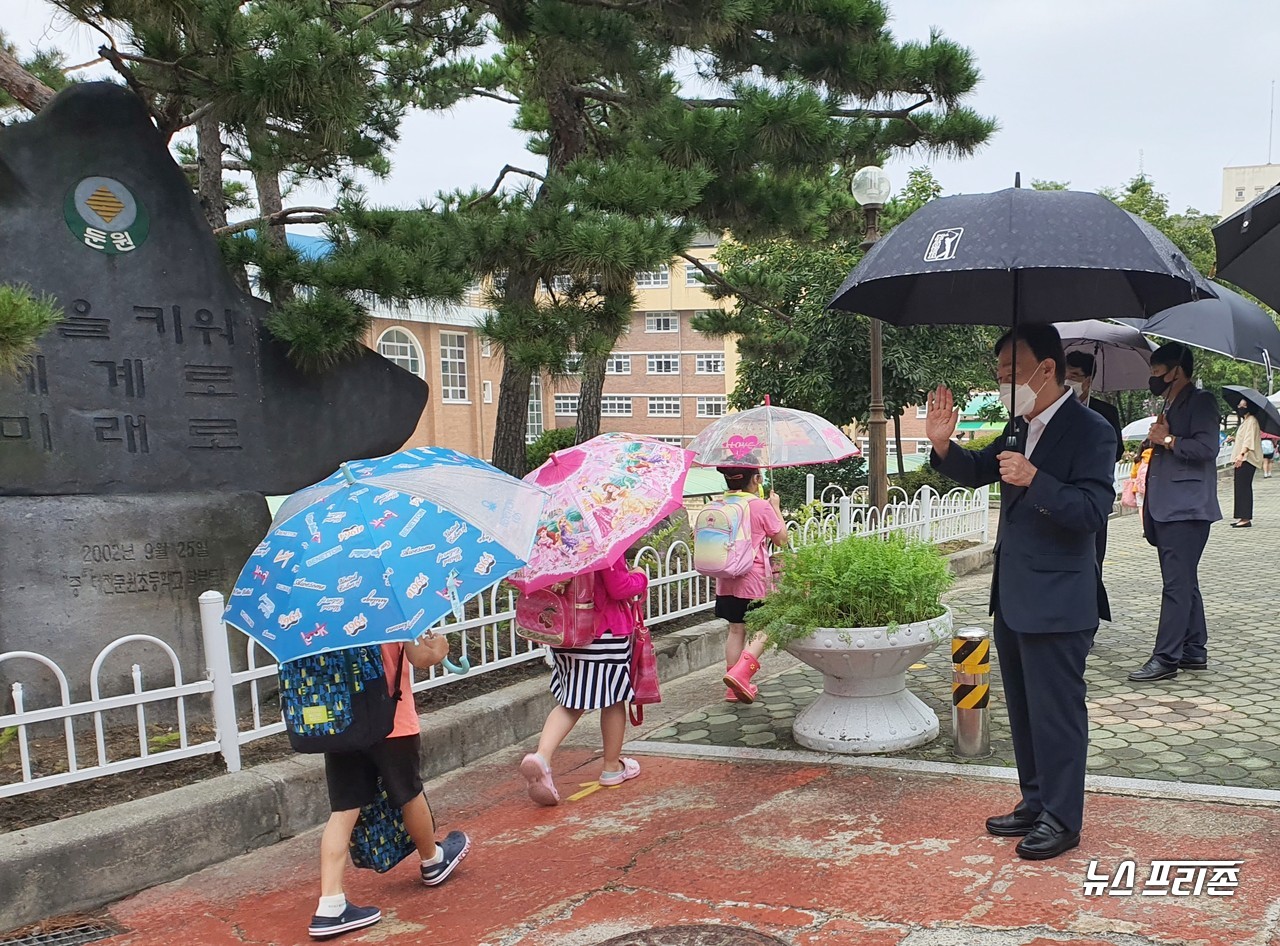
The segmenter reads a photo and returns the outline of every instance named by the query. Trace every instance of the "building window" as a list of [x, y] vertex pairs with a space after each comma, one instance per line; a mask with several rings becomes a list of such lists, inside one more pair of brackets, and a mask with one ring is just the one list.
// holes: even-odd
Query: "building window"
[[572, 352], [566, 356], [565, 365], [565, 370], [567, 374], [576, 375], [581, 373], [582, 363], [582, 353]]
[[680, 436], [659, 435], [652, 438], [658, 441], [667, 444], [682, 446], [684, 441], [684, 438]]
[[535, 373], [531, 378], [527, 419], [526, 438], [526, 443], [533, 443], [544, 432], [542, 392], [541, 377]]
[[726, 396], [697, 396], [697, 417], [719, 417], [724, 415], [726, 408]]
[[931, 446], [930, 442], [926, 440], [927, 441], [917, 441], [916, 446], [916, 454], [929, 454], [931, 450]]
[[632, 416], [632, 398], [625, 396], [603, 396], [601, 400], [601, 416], [628, 417]]
[[492, 403], [493, 399], [493, 393], [492, 382], [487, 380], [482, 382], [482, 397], [483, 403], [488, 404]]
[[927, 419], [927, 405], [916, 405], [916, 419]]
[[493, 285], [495, 290], [500, 292], [505, 291], [508, 278], [508, 272], [504, 270], [495, 273], [493, 277]]
[[669, 268], [664, 264], [654, 271], [640, 272], [636, 276], [636, 288], [641, 289], [667, 288], [669, 284]]
[[[685, 268], [685, 283], [686, 287], [701, 287], [705, 285], [702, 271], [696, 266], [690, 263], [686, 263]], [[716, 273], [720, 272], [720, 267], [719, 263], [712, 261], [704, 261], [703, 264], [706, 268]]]
[[554, 398], [554, 412], [556, 417], [576, 417], [579, 409], [579, 394], [575, 393], [571, 394], [556, 394]]
[[662, 397], [648, 397], [648, 417], [678, 417], [681, 413], [680, 396], [664, 396]]
[[562, 274], [554, 277], [551, 281], [551, 287], [554, 292], [568, 292], [572, 285], [572, 276], [567, 274]]
[[441, 399], [445, 402], [464, 402], [468, 401], [467, 378], [466, 349], [467, 336], [462, 333], [441, 332], [440, 337], [441, 359]]
[[1261, 194], [1264, 190], [1264, 186], [1255, 186], [1254, 191], [1255, 196]]
[[679, 320], [677, 314], [673, 312], [651, 312], [645, 314], [645, 333], [674, 333], [679, 331]]
[[629, 375], [631, 372], [631, 360], [629, 356], [625, 355], [611, 355], [606, 364], [606, 374], [621, 375]]
[[702, 375], [725, 375], [725, 355], [718, 353], [696, 355], [696, 373]]
[[678, 374], [680, 370], [680, 360], [678, 355], [670, 354], [652, 354], [647, 356], [647, 373], [652, 375], [657, 374]]
[[887, 454], [894, 455], [898, 454], [897, 443], [895, 440], [888, 440], [886, 443], [886, 448]]
[[1237, 187], [1236, 190], [1236, 201], [1244, 201], [1245, 197], [1245, 187]]
[[480, 340], [480, 352], [483, 357], [492, 357], [492, 341], [486, 338]]
[[422, 349], [416, 339], [408, 332], [399, 328], [391, 328], [382, 333], [377, 342], [377, 351], [384, 357], [420, 378], [424, 377]]

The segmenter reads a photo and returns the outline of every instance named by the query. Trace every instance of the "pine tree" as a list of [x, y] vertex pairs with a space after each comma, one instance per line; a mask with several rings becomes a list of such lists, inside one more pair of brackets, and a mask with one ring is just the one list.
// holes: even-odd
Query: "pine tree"
[[[536, 370], [555, 370], [564, 354], [547, 346], [547, 339], [573, 337], [584, 358], [577, 431], [583, 440], [597, 432], [605, 358], [626, 322], [624, 303], [636, 272], [681, 257], [700, 266], [686, 253], [696, 232], [731, 233], [740, 241], [785, 236], [814, 240], [852, 233], [859, 225], [847, 182], [855, 168], [907, 147], [963, 156], [988, 138], [995, 124], [959, 104], [979, 79], [969, 52], [935, 34], [928, 43], [897, 43], [887, 29], [887, 7], [878, 0], [647, 0], [508, 0], [487, 4], [501, 52], [489, 61], [470, 65], [473, 91], [517, 104], [517, 126], [531, 133], [531, 149], [546, 165], [533, 172], [506, 167], [487, 194], [459, 195], [451, 206], [464, 216], [482, 207], [488, 224], [513, 235], [496, 261], [478, 260], [477, 271], [500, 279], [492, 300], [497, 314], [485, 328], [506, 356], [492, 459], [509, 473], [524, 471], [523, 433], [530, 378]], [[559, 275], [593, 290], [564, 305], [547, 289]], [[528, 180], [519, 201], [498, 194], [509, 172]], [[699, 82], [678, 81], [678, 64], [692, 61], [698, 64]], [[734, 287], [704, 267], [706, 279], [727, 293]], [[604, 231], [614, 236], [603, 246], [593, 238]], [[697, 98], [695, 84], [718, 94]]]

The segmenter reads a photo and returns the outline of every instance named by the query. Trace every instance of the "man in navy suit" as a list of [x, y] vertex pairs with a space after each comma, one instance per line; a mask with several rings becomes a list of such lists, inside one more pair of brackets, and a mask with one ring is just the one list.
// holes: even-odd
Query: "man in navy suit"
[[[1091, 388], [1096, 372], [1096, 360], [1093, 354], [1078, 349], [1066, 354], [1066, 383], [1078, 397], [1080, 401], [1108, 421], [1114, 430], [1117, 444], [1115, 458], [1118, 464], [1124, 455], [1122, 428], [1117, 408], [1099, 398], [1092, 397]], [[1105, 557], [1107, 542], [1107, 529], [1105, 525], [1096, 535], [1097, 559], [1101, 568]]]
[[[930, 463], [946, 476], [970, 488], [1001, 482], [1001, 504], [990, 605], [1022, 796], [1012, 813], [987, 819], [987, 832], [1000, 836], [1024, 836], [1015, 851], [1026, 860], [1052, 859], [1078, 845], [1082, 826], [1088, 729], [1084, 667], [1100, 619], [1111, 619], [1096, 557], [1095, 534], [1105, 526], [1114, 502], [1115, 432], [1106, 420], [1082, 404], [1064, 384], [1066, 362], [1059, 334], [1051, 325], [1035, 325], [1004, 336], [996, 345], [1001, 395], [1012, 418], [1004, 436], [982, 451], [967, 451], [952, 441], [959, 415], [950, 391], [941, 385], [928, 399], [926, 430], [933, 447]], [[1005, 440], [1013, 433], [1021, 449], [1010, 449]], [[1016, 386], [1010, 385], [1016, 353]]]
[[1180, 670], [1208, 670], [1206, 617], [1198, 581], [1198, 565], [1209, 535], [1211, 523], [1222, 519], [1217, 496], [1216, 460], [1219, 450], [1219, 421], [1216, 398], [1210, 392], [1197, 389], [1193, 383], [1194, 363], [1190, 348], [1172, 341], [1152, 353], [1150, 387], [1153, 394], [1165, 397], [1165, 406], [1147, 437], [1152, 448], [1143, 509], [1144, 534], [1150, 544], [1157, 547], [1163, 582], [1161, 610], [1153, 654], [1143, 667], [1128, 674], [1129, 681], [1151, 682], [1175, 678]]

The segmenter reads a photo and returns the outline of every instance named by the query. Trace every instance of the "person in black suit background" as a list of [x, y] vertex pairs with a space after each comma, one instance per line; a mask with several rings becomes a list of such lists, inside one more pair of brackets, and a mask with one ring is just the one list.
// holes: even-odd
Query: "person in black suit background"
[[[1001, 502], [990, 603], [996, 645], [1023, 798], [1010, 814], [988, 818], [986, 831], [997, 836], [1023, 836], [1016, 853], [1026, 860], [1052, 859], [1078, 845], [1082, 828], [1088, 732], [1084, 663], [1101, 618], [1111, 619], [1096, 557], [1095, 534], [1103, 528], [1114, 504], [1115, 434], [1106, 420], [1082, 405], [1064, 383], [1066, 362], [1059, 334], [1050, 324], [1019, 328], [1016, 343], [1009, 333], [996, 346], [1001, 394], [1012, 418], [1004, 436], [982, 451], [968, 451], [952, 441], [959, 417], [951, 391], [941, 385], [928, 397], [926, 430], [933, 447], [930, 463], [949, 478], [972, 488], [1000, 481]], [[1023, 451], [1008, 450], [1005, 437], [1015, 431]], [[1008, 384], [1017, 352], [1017, 388]]]
[[[1109, 403], [1091, 396], [1091, 387], [1096, 374], [1096, 358], [1086, 351], [1074, 350], [1066, 354], [1066, 382], [1082, 403], [1107, 420], [1114, 429], [1117, 444], [1115, 457], [1117, 464], [1124, 456], [1124, 446], [1122, 427], [1117, 409]], [[1107, 546], [1107, 529], [1105, 525], [1096, 535], [1096, 550], [1098, 565], [1102, 566]]]
[[1152, 449], [1142, 513], [1145, 539], [1157, 549], [1163, 584], [1160, 616], [1152, 656], [1142, 667], [1128, 674], [1130, 682], [1151, 682], [1175, 678], [1180, 670], [1200, 671], [1208, 669], [1206, 616], [1198, 581], [1198, 565], [1209, 536], [1211, 523], [1222, 519], [1218, 498], [1216, 461], [1219, 450], [1219, 418], [1216, 398], [1211, 392], [1197, 389], [1193, 382], [1194, 362], [1191, 350], [1179, 342], [1169, 342], [1151, 354], [1150, 391], [1164, 398], [1164, 407], [1147, 435]]

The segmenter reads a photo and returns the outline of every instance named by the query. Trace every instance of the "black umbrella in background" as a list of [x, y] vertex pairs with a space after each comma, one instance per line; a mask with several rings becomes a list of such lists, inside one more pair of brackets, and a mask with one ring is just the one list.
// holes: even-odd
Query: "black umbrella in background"
[[1224, 400], [1235, 409], [1242, 399], [1251, 406], [1263, 432], [1280, 436], [1280, 410], [1265, 396], [1255, 389], [1237, 386], [1224, 386], [1222, 390]]
[[1147, 317], [1161, 310], [1214, 292], [1212, 286], [1165, 237], [1106, 198], [1085, 192], [1024, 190], [1017, 187], [993, 193], [938, 198], [924, 205], [874, 245], [847, 278], [828, 308], [864, 314], [894, 324], [988, 324], [1016, 328], [1019, 324], [1071, 321], [1102, 317]]
[[[1280, 329], [1263, 309], [1245, 297], [1215, 282], [1214, 287], [1217, 298], [1207, 298], [1166, 309], [1135, 326], [1145, 334], [1155, 335], [1225, 355], [1236, 360], [1262, 365], [1271, 370], [1271, 366], [1280, 364]], [[1135, 324], [1126, 318], [1125, 324]]]
[[1217, 253], [1217, 275], [1246, 290], [1274, 308], [1280, 309], [1280, 186], [1275, 186], [1214, 226], [1212, 230]]

